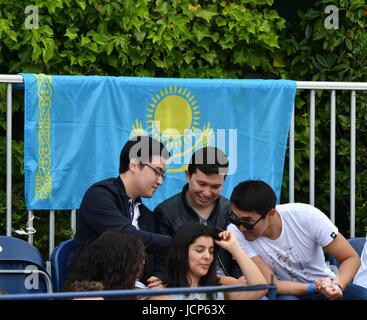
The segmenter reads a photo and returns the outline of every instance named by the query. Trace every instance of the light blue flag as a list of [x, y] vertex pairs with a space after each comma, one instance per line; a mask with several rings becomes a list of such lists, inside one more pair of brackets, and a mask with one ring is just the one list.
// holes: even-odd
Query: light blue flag
[[24, 159], [26, 204], [28, 209], [64, 210], [79, 208], [83, 196], [88, 187], [100, 180], [118, 176], [119, 156], [122, 147], [131, 136], [144, 133], [161, 140], [168, 148], [172, 155], [168, 162], [167, 179], [152, 198], [144, 202], [151, 208], [171, 196], [181, 191], [185, 181], [184, 173], [193, 152], [204, 145], [217, 146], [227, 154], [230, 162], [229, 175], [226, 179], [222, 194], [229, 198], [234, 187], [241, 181], [249, 179], [261, 179], [273, 186], [279, 200], [287, 140], [296, 87], [296, 82], [285, 80], [232, 80], [178, 79], [89, 76], [53, 76], [25, 74], [25, 146]]

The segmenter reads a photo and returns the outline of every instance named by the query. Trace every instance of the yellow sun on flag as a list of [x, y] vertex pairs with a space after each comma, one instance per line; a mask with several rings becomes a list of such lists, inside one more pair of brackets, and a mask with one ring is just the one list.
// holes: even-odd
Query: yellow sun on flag
[[170, 86], [169, 88], [166, 87], [158, 92], [152, 99], [147, 110], [147, 120], [148, 128], [154, 138], [159, 139], [168, 147], [181, 146], [184, 142], [188, 142], [192, 137], [193, 133], [200, 125], [200, 113], [195, 96], [191, 94], [191, 92], [184, 88], [175, 86], [174, 87]]

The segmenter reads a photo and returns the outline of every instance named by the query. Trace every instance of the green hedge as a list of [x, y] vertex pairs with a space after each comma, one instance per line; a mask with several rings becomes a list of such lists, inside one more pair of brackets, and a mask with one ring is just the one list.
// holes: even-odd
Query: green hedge
[[[279, 56], [280, 64], [287, 66], [281, 75], [290, 79], [320, 81], [342, 81], [365, 82], [367, 77], [367, 8], [364, 0], [345, 1], [324, 0], [317, 2], [308, 12], [302, 12], [289, 22], [281, 38], [282, 46], [282, 52]], [[349, 235], [350, 151], [350, 91], [337, 91], [336, 146], [336, 219], [337, 224], [345, 234]], [[330, 153], [330, 93], [326, 91], [316, 91], [316, 143], [315, 147], [316, 155], [316, 206], [329, 213], [330, 183], [329, 161]], [[367, 182], [367, 94], [359, 92], [357, 96], [357, 112], [356, 116], [357, 138], [356, 171], [356, 234], [363, 236], [367, 226], [367, 192], [366, 188]], [[298, 201], [308, 201], [308, 191], [309, 175], [308, 171], [309, 147], [309, 91], [298, 94], [296, 102], [296, 174], [295, 193]], [[326, 29], [324, 25], [325, 19], [328, 15], [324, 13], [324, 8], [328, 5], [335, 5], [339, 10], [339, 29]], [[284, 179], [284, 187], [286, 187], [287, 179]], [[288, 188], [284, 188], [285, 194]]]
[[230, 78], [244, 77], [247, 73], [257, 69], [276, 74], [272, 65], [272, 55], [275, 49], [279, 48], [278, 35], [286, 23], [275, 11], [270, 9], [271, 0], [231, 1], [178, 1], [118, 0], [112, 1], [90, 0], [37, 0], [33, 2], [39, 7], [39, 29], [25, 30], [24, 22], [27, 16], [24, 12], [24, 5], [7, 0], [1, 9], [0, 29], [1, 51], [0, 63], [9, 73], [24, 72], [43, 72], [51, 74], [89, 74], [182, 77], [203, 77]]
[[[39, 29], [26, 29], [24, 23], [29, 15], [24, 13], [26, 4], [3, 0], [0, 9], [0, 73], [13, 74], [24, 72], [55, 74], [83, 74], [168, 77], [231, 78], [269, 77], [302, 80], [363, 81], [367, 74], [365, 60], [367, 47], [366, 16], [364, 1], [323, 1], [286, 23], [272, 7], [272, 0], [205, 1], [91, 0], [36, 0], [32, 3], [39, 8]], [[349, 121], [347, 97], [343, 97], [343, 103], [338, 104], [338, 136], [337, 153], [337, 220], [344, 232], [348, 231], [347, 214], [349, 207], [349, 157], [348, 153]], [[316, 185], [316, 205], [328, 212], [329, 107], [328, 97], [317, 95]], [[299, 92], [296, 107], [296, 200], [308, 202], [308, 166], [308, 96]], [[21, 92], [16, 92], [14, 99], [14, 131], [13, 152], [15, 203], [14, 207], [15, 227], [24, 226], [24, 204], [20, 196], [23, 190], [23, 120]], [[357, 124], [358, 138], [357, 171], [357, 231], [360, 236], [367, 223], [365, 211], [366, 193], [363, 187], [367, 183], [366, 157], [366, 103], [358, 100]], [[325, 16], [322, 9], [328, 4], [335, 4], [340, 10], [341, 19], [339, 30], [326, 30], [323, 26]], [[5, 141], [5, 86], [0, 86], [0, 137]], [[47, 219], [40, 219], [36, 224], [41, 235], [40, 246], [47, 246]], [[68, 237], [70, 233], [68, 217], [60, 215], [62, 230], [57, 233], [58, 240]], [[5, 232], [5, 194], [0, 192], [0, 226]], [[1, 182], [5, 185], [5, 143], [0, 145]], [[282, 195], [287, 200], [287, 170]]]

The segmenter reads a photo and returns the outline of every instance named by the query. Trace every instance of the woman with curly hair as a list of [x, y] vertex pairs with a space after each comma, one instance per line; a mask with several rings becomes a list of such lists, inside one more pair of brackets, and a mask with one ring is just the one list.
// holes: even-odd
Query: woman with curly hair
[[[166, 272], [162, 280], [164, 287], [192, 287], [237, 284], [243, 284], [243, 281], [230, 277], [222, 276], [218, 276], [216, 272], [216, 253], [219, 246], [230, 252], [233, 257], [237, 262], [245, 278], [248, 285], [266, 284], [265, 278], [251, 259], [241, 248], [236, 238], [232, 233], [225, 231], [218, 233], [208, 226], [202, 224], [190, 222], [183, 225], [176, 234], [173, 239], [168, 254]], [[160, 296], [159, 299], [184, 300], [231, 299], [258, 299], [262, 297], [266, 294], [266, 290], [259, 291], [229, 292], [215, 294], [176, 294], [168, 296]]]
[[103, 233], [91, 244], [87, 248], [78, 259], [75, 264], [72, 265], [64, 283], [63, 291], [72, 291], [76, 282], [87, 281], [95, 281], [100, 282], [105, 290], [130, 289], [134, 289], [136, 279], [138, 279], [144, 268], [144, 246], [141, 240], [135, 234], [115, 230], [111, 230]]

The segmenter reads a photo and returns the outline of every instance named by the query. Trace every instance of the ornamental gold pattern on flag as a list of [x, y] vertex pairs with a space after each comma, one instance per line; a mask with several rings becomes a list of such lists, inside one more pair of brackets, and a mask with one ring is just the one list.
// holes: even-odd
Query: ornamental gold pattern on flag
[[48, 199], [51, 195], [52, 190], [51, 167], [50, 126], [50, 113], [52, 105], [51, 99], [52, 93], [52, 85], [51, 76], [41, 75], [37, 75], [38, 94], [39, 122], [38, 134], [39, 144], [38, 153], [39, 151], [38, 168], [36, 175], [36, 198], [43, 199]]

